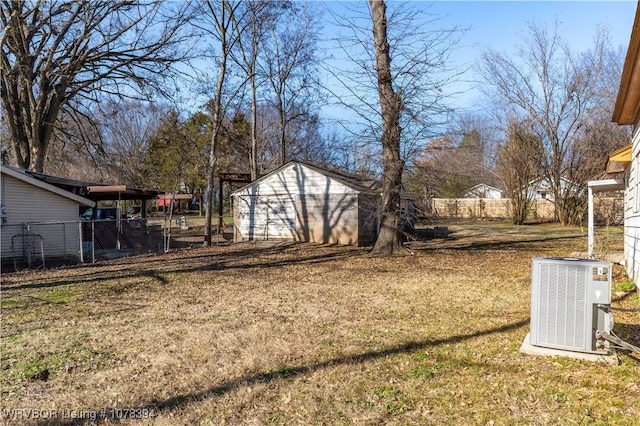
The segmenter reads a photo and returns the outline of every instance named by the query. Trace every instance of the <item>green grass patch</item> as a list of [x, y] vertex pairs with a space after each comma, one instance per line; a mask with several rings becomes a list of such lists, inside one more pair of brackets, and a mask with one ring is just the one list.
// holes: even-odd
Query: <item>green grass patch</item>
[[53, 290], [46, 294], [44, 296], [45, 301], [51, 304], [56, 305], [64, 304], [69, 303], [75, 300], [75, 296], [71, 292], [67, 290], [60, 289], [58, 290]]
[[0, 299], [0, 309], [3, 309], [12, 308], [20, 304], [20, 301], [16, 299]]
[[633, 291], [637, 288], [634, 282], [627, 280], [616, 283], [614, 286], [614, 291], [621, 291], [628, 292]]
[[35, 292], [31, 291], [30, 294], [19, 296], [21, 297], [7, 298], [0, 299], [0, 309], [6, 309], [21, 307], [32, 306], [45, 304], [56, 305], [63, 305], [74, 301], [76, 298], [74, 294], [68, 290], [62, 289], [53, 290], [42, 292]]
[[430, 368], [426, 367], [419, 367], [411, 370], [410, 369], [409, 375], [413, 378], [428, 378], [433, 377], [434, 373]]
[[68, 370], [79, 369], [83, 371], [101, 371], [113, 366], [114, 356], [110, 353], [97, 351], [82, 345], [81, 343], [71, 344], [51, 352], [40, 352], [10, 351], [6, 349], [7, 345], [12, 342], [3, 341], [3, 351], [1, 359], [0, 382], [8, 382], [23, 381], [29, 379], [35, 374], [45, 369], [49, 370], [51, 376], [61, 374]]

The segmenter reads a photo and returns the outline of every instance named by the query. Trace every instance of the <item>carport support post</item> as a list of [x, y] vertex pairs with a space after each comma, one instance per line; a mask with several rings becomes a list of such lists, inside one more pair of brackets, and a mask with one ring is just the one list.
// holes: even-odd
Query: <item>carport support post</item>
[[82, 221], [78, 221], [79, 241], [79, 251], [80, 263], [84, 263], [83, 248], [83, 242]]
[[595, 212], [594, 203], [594, 198], [593, 196], [594, 192], [607, 192], [625, 190], [625, 182], [621, 179], [605, 179], [607, 180], [588, 181], [588, 253], [588, 257], [592, 259], [595, 242], [595, 235], [594, 216]]
[[224, 181], [222, 176], [220, 176], [219, 179], [219, 193], [218, 220], [218, 236], [220, 233], [222, 228], [223, 222], [223, 183]]
[[587, 254], [589, 259], [593, 257], [594, 243], [594, 235], [595, 231], [594, 226], [594, 209], [593, 190], [591, 184], [588, 187], [588, 249]]
[[95, 220], [91, 220], [91, 254], [92, 264], [95, 264]]
[[119, 250], [121, 249], [121, 238], [122, 228], [121, 215], [122, 217], [121, 210], [121, 194], [122, 193], [118, 192], [118, 199], [116, 204], [117, 208], [116, 207], [117, 221], [116, 223], [117, 227], [117, 232], [116, 249]]

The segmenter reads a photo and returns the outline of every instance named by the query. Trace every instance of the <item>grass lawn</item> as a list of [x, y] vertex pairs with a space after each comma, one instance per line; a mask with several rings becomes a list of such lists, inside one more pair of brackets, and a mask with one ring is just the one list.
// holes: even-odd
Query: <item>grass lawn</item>
[[[412, 257], [372, 257], [362, 248], [305, 244], [241, 244], [189, 249], [163, 255], [142, 256], [65, 269], [2, 275], [1, 316], [1, 393], [2, 423], [10, 416], [19, 417], [13, 424], [126, 424], [133, 423], [169, 425], [267, 424], [530, 425], [563, 424], [637, 425], [640, 421], [640, 356], [621, 351], [618, 366], [570, 359], [526, 356], [518, 350], [529, 329], [531, 257], [564, 256], [586, 249], [586, 235], [581, 229], [547, 225], [516, 227], [505, 223], [469, 222], [450, 225], [451, 238], [411, 243]], [[616, 312], [615, 333], [631, 343], [640, 346], [640, 313]], [[600, 250], [622, 250], [621, 228], [599, 230]], [[624, 308], [640, 308], [637, 292], [613, 303]], [[622, 268], [616, 267], [616, 281], [625, 281]], [[33, 409], [46, 420], [16, 409]]]

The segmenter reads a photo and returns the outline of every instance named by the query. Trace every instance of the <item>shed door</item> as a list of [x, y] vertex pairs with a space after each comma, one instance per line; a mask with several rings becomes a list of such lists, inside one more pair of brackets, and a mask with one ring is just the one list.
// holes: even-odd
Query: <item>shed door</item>
[[267, 239], [294, 239], [295, 231], [295, 204], [293, 200], [289, 198], [270, 196], [255, 196], [250, 198], [253, 205], [253, 214], [250, 213], [250, 208], [246, 209], [248, 214], [243, 220], [247, 227], [245, 231], [249, 238], [258, 240]]

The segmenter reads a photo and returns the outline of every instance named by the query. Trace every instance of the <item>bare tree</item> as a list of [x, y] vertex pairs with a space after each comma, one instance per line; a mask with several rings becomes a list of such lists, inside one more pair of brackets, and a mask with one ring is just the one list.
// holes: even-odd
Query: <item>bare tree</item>
[[90, 109], [85, 109], [83, 115], [78, 115], [70, 118], [66, 112], [61, 113], [51, 138], [46, 157], [44, 167], [47, 172], [56, 175], [81, 180], [89, 180], [95, 182], [106, 182], [109, 178], [101, 164], [105, 154], [100, 127], [96, 118], [99, 114], [99, 104], [92, 104]]
[[150, 139], [157, 133], [160, 124], [169, 111], [158, 105], [142, 103], [138, 101], [118, 102], [108, 102], [101, 106], [101, 113], [98, 118], [102, 136], [104, 150], [102, 166], [114, 181], [123, 182], [131, 186], [142, 188], [146, 187], [151, 183], [144, 166], [147, 158]]
[[[371, 153], [378, 152], [382, 158], [383, 180], [382, 221], [379, 235], [373, 251], [377, 253], [391, 253], [403, 251], [399, 235], [402, 179], [405, 164], [424, 147], [427, 140], [436, 136], [440, 131], [439, 127], [446, 122], [451, 111], [445, 103], [450, 95], [449, 85], [459, 77], [462, 71], [449, 69], [449, 55], [464, 31], [458, 28], [444, 29], [438, 28], [439, 17], [427, 14], [422, 3], [420, 8], [406, 4], [394, 4], [388, 8], [385, 2], [369, 0], [369, 14], [364, 15], [360, 10], [350, 10], [350, 19], [333, 14], [334, 21], [345, 30], [334, 40], [351, 67], [347, 69], [328, 69], [336, 78], [340, 87], [332, 89], [338, 104], [352, 111], [361, 126], [348, 125], [358, 138], [368, 144], [366, 148]], [[373, 41], [370, 33], [373, 21]]]
[[277, 11], [281, 6], [281, 2], [246, 2], [247, 13], [243, 15], [246, 22], [237, 22], [238, 17], [234, 17], [234, 27], [240, 30], [240, 35], [237, 40], [237, 53], [232, 56], [245, 73], [248, 81], [251, 101], [250, 127], [251, 143], [249, 154], [250, 171], [252, 180], [256, 179], [258, 175], [258, 131], [257, 127], [258, 105], [258, 73], [257, 69], [259, 52], [271, 21], [277, 18]]
[[521, 225], [525, 223], [530, 212], [533, 199], [533, 195], [529, 189], [529, 183], [540, 176], [543, 158], [542, 151], [542, 144], [540, 138], [534, 133], [530, 121], [519, 122], [512, 119], [508, 124], [505, 143], [499, 148], [496, 169], [497, 174], [501, 179], [507, 195], [511, 199], [512, 213], [512, 220], [514, 224]]
[[580, 215], [575, 214], [576, 202], [586, 182], [569, 181], [572, 170], [577, 166], [571, 160], [574, 143], [587, 122], [589, 115], [597, 100], [598, 81], [603, 74], [607, 48], [607, 40], [601, 32], [596, 35], [594, 47], [588, 52], [577, 54], [571, 51], [559, 34], [557, 21], [550, 30], [530, 23], [528, 37], [519, 48], [517, 58], [510, 58], [499, 52], [488, 50], [482, 53], [481, 73], [495, 95], [510, 107], [513, 115], [529, 118], [542, 143], [545, 152], [543, 173], [550, 183], [555, 202], [557, 218], [564, 224], [574, 224]]
[[[42, 171], [52, 134], [61, 113], [66, 112], [68, 117], [84, 116], [81, 107], [109, 96], [135, 96], [151, 88], [160, 89], [157, 77], [171, 74], [173, 64], [180, 59], [177, 50], [178, 44], [182, 50], [186, 39], [179, 29], [188, 20], [184, 11], [188, 6], [162, 2], [100, 1], [19, 1], [1, 0], [0, 5], [0, 17], [3, 27], [0, 60], [0, 95], [5, 116], [7, 120], [17, 162], [20, 167]], [[179, 10], [167, 10], [177, 6]]]
[[[239, 16], [242, 10], [242, 0], [210, 0], [202, 4], [201, 17], [197, 24], [207, 35], [214, 38], [217, 45], [217, 73], [215, 89], [212, 99], [209, 103], [212, 124], [210, 145], [208, 155], [207, 186], [205, 192], [206, 207], [205, 212], [204, 246], [210, 246], [212, 239], [212, 224], [215, 177], [217, 171], [218, 155], [218, 145], [227, 106], [230, 102], [229, 97], [225, 98], [226, 94], [225, 87], [228, 77], [228, 69], [231, 52], [241, 34], [235, 24], [244, 20]], [[222, 218], [219, 218], [219, 226]]]
[[632, 126], [621, 126], [611, 121], [617, 96], [617, 90], [620, 80], [626, 51], [624, 47], [618, 47], [605, 50], [601, 77], [597, 81], [596, 99], [595, 103], [591, 108], [583, 126], [577, 136], [575, 145], [571, 151], [571, 161], [576, 166], [570, 169], [572, 180], [579, 180], [594, 179], [602, 176], [604, 171], [603, 163], [605, 164], [609, 154], [627, 144], [632, 135]]
[[431, 199], [436, 197], [451, 198], [461, 198], [474, 186], [482, 183], [493, 186], [501, 186], [495, 174], [495, 150], [496, 138], [493, 124], [486, 118], [478, 114], [463, 114], [456, 117], [448, 129], [442, 136], [431, 139], [423, 150], [407, 167], [404, 178], [404, 188], [411, 196], [414, 201], [417, 211], [426, 214], [431, 213]]
[[[388, 4], [385, 11], [390, 60], [392, 64], [391, 76], [395, 90], [402, 98], [400, 119], [401, 135], [401, 157], [409, 162], [423, 150], [427, 141], [440, 135], [444, 126], [449, 122], [453, 111], [447, 101], [455, 94], [453, 86], [467, 69], [463, 66], [454, 68], [450, 56], [466, 30], [459, 27], [445, 28], [441, 26], [442, 16], [431, 14], [427, 3], [403, 2], [393, 2]], [[366, 11], [359, 6], [342, 6], [349, 10], [348, 14], [331, 13], [334, 23], [340, 30], [333, 40], [341, 57], [335, 62], [331, 62], [324, 68], [333, 77], [334, 85], [326, 88], [331, 94], [336, 106], [347, 109], [351, 113], [346, 120], [338, 120], [344, 129], [368, 145], [366, 149], [370, 152], [378, 148], [381, 132], [380, 108], [377, 81], [375, 49], [371, 35], [371, 10]]]
[[370, 0], [371, 14], [373, 22], [373, 31], [378, 87], [382, 122], [383, 174], [383, 189], [380, 228], [372, 253], [383, 254], [393, 254], [403, 251], [400, 235], [400, 220], [402, 177], [404, 163], [400, 154], [400, 139], [401, 135], [400, 120], [400, 115], [402, 108], [402, 97], [394, 91], [391, 70], [391, 62], [387, 32], [386, 4], [382, 0]]
[[318, 55], [318, 12], [311, 4], [291, 2], [282, 4], [279, 17], [269, 21], [268, 30], [271, 35], [265, 42], [260, 63], [261, 72], [271, 87], [273, 95], [267, 99], [278, 110], [279, 130], [278, 138], [280, 149], [280, 165], [289, 160], [287, 145], [289, 141], [288, 127], [292, 122], [307, 119], [314, 120], [309, 111], [319, 96], [319, 85], [317, 77]]

